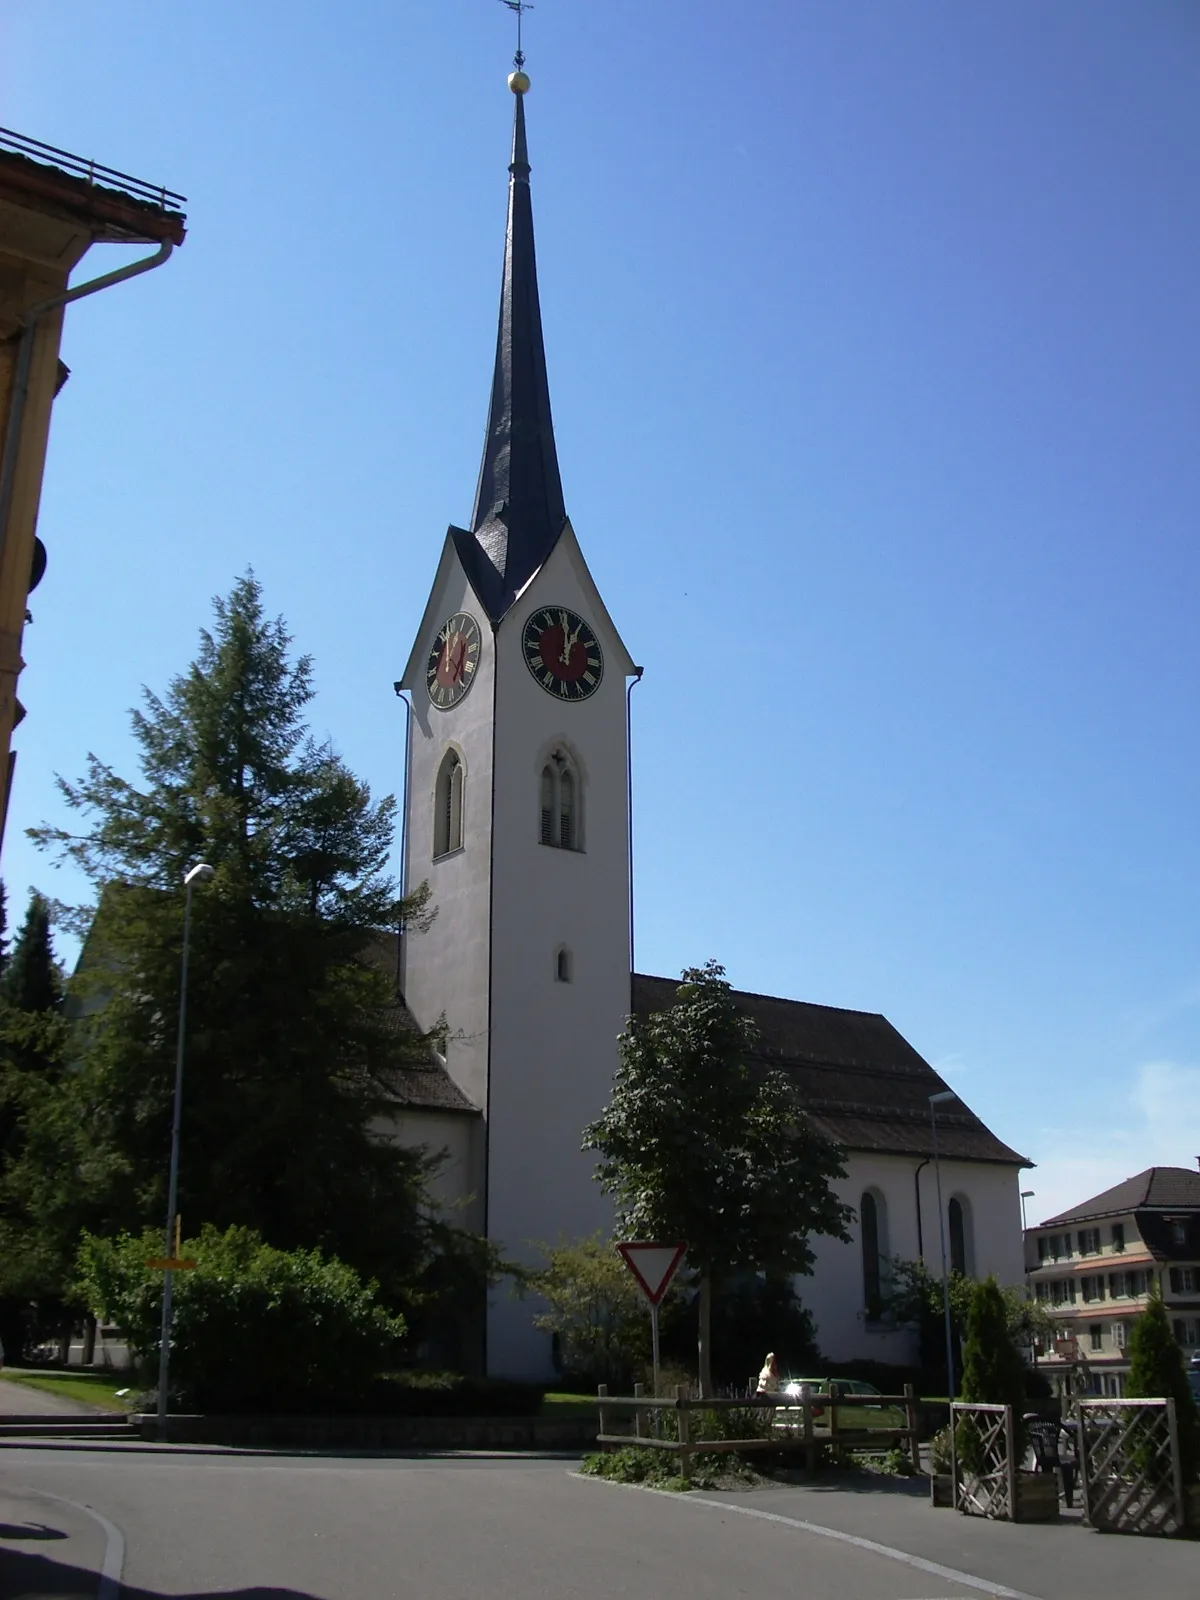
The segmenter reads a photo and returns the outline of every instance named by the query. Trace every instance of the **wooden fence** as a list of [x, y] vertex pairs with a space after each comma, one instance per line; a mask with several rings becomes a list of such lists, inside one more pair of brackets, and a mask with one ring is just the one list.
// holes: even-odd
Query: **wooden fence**
[[[633, 1396], [610, 1396], [604, 1384], [598, 1390], [599, 1431], [596, 1441], [603, 1446], [642, 1446], [676, 1453], [681, 1477], [688, 1479], [695, 1455], [803, 1448], [808, 1472], [815, 1472], [819, 1452], [826, 1447], [835, 1453], [890, 1444], [906, 1445], [915, 1471], [920, 1471], [918, 1400], [910, 1383], [902, 1396], [842, 1395], [833, 1384], [831, 1393], [803, 1392], [799, 1395], [753, 1392], [741, 1397], [700, 1398], [692, 1395], [689, 1385], [678, 1385], [673, 1397], [650, 1397], [638, 1383]], [[693, 1413], [715, 1414], [733, 1411], [761, 1413], [766, 1432], [744, 1439], [704, 1439], [693, 1430]], [[848, 1426], [840, 1411], [883, 1407], [903, 1409], [906, 1418], [903, 1427], [877, 1428]], [[652, 1422], [665, 1413], [675, 1413], [675, 1437], [666, 1439]], [[613, 1432], [610, 1419], [621, 1412], [632, 1413], [632, 1432]]]

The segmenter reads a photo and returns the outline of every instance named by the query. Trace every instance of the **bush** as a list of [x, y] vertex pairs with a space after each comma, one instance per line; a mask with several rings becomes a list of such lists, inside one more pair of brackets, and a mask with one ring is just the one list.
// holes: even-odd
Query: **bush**
[[1150, 1298], [1146, 1311], [1135, 1321], [1129, 1340], [1130, 1372], [1126, 1391], [1130, 1398], [1174, 1398], [1182, 1471], [1186, 1481], [1194, 1481], [1200, 1473], [1200, 1419], [1184, 1366], [1182, 1353], [1174, 1338], [1165, 1306], [1159, 1295]]
[[[198, 1238], [184, 1242], [183, 1255], [197, 1259], [196, 1269], [175, 1274], [171, 1369], [173, 1389], [186, 1404], [208, 1411], [282, 1413], [352, 1407], [364, 1401], [381, 1372], [399, 1364], [406, 1323], [377, 1304], [375, 1284], [364, 1284], [351, 1268], [314, 1250], [277, 1251], [251, 1230], [235, 1227], [223, 1232], [206, 1225]], [[124, 1234], [114, 1240], [85, 1235], [77, 1263], [80, 1289], [95, 1315], [118, 1324], [127, 1339], [143, 1381], [153, 1381], [158, 1366], [163, 1276], [145, 1264], [162, 1250], [162, 1235], [149, 1231], [140, 1237]]]
[[650, 1361], [651, 1335], [649, 1308], [634, 1279], [613, 1245], [599, 1233], [583, 1240], [541, 1246], [548, 1264], [525, 1279], [527, 1288], [547, 1300], [549, 1309], [534, 1316], [535, 1325], [553, 1334], [565, 1381], [593, 1390], [601, 1382], [621, 1392], [632, 1384], [635, 1372]]

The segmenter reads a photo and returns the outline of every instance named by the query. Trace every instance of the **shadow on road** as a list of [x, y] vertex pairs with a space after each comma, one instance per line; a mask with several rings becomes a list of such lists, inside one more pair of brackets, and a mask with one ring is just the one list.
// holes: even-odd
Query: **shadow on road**
[[785, 1483], [790, 1487], [803, 1487], [814, 1493], [846, 1493], [876, 1496], [886, 1495], [928, 1500], [930, 1494], [929, 1481], [926, 1477], [905, 1477], [857, 1472], [810, 1478], [804, 1471], [798, 1469], [795, 1473], [781, 1472], [775, 1474], [777, 1481]]
[[[96, 1593], [97, 1573], [43, 1555], [5, 1548], [0, 1553], [0, 1600], [25, 1600], [26, 1596], [72, 1598]], [[219, 1591], [177, 1590], [170, 1595], [122, 1583], [120, 1590], [121, 1600], [319, 1600], [315, 1596], [288, 1588], [261, 1586]], [[60, 1537], [51, 1530], [43, 1533], [0, 1525], [0, 1535], [17, 1538]]]

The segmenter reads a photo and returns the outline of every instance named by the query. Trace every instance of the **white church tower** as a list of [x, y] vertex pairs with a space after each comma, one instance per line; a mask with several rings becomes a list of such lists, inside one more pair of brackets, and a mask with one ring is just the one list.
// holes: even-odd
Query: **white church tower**
[[[485, 446], [470, 530], [449, 527], [430, 598], [400, 686], [411, 694], [406, 891], [428, 880], [436, 915], [428, 931], [404, 938], [402, 986], [409, 1009], [424, 1030], [446, 1018], [446, 1070], [483, 1116], [469, 1161], [474, 1209], [467, 1217], [516, 1260], [534, 1261], [533, 1242], [586, 1235], [605, 1225], [611, 1212], [593, 1180], [594, 1156], [580, 1151], [582, 1129], [608, 1101], [616, 1062], [615, 1040], [630, 1009], [630, 921], [627, 680], [638, 673], [591, 577], [565, 509], [554, 440], [538, 296], [524, 111], [529, 79], [519, 70], [508, 80], [516, 96], [506, 246], [494, 377]], [[551, 1374], [549, 1337], [532, 1328], [533, 1308], [500, 1289], [488, 1309], [484, 1362], [492, 1375], [540, 1378]]]

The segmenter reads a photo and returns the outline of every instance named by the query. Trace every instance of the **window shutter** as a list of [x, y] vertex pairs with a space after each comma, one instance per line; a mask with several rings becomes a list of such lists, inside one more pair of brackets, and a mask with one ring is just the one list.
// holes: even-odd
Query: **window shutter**
[[555, 844], [554, 833], [554, 776], [548, 765], [542, 772], [541, 790], [540, 842], [544, 845], [551, 845]]
[[575, 782], [571, 770], [567, 769], [562, 772], [560, 779], [560, 822], [559, 843], [563, 849], [573, 849], [575, 845]]
[[1172, 1293], [1178, 1294], [1182, 1292], [1182, 1274], [1179, 1268], [1172, 1267], [1170, 1270], [1170, 1285]]

